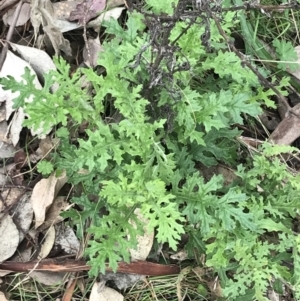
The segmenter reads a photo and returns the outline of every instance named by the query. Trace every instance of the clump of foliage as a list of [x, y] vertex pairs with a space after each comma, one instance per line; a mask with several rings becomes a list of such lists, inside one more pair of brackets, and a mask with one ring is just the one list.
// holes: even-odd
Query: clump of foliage
[[[143, 222], [133, 214], [137, 208], [148, 221], [147, 228], [156, 230], [156, 238], [159, 243], [167, 243], [174, 251], [182, 233], [189, 233], [188, 249], [191, 255], [195, 251], [205, 255], [205, 264], [219, 276], [224, 296], [228, 299], [246, 295], [257, 300], [266, 300], [266, 290], [275, 283], [286, 284], [295, 289], [299, 286], [299, 238], [293, 231], [292, 224], [298, 213], [299, 177], [292, 176], [275, 156], [268, 145], [261, 155], [255, 155], [251, 164], [239, 165], [237, 170], [238, 180], [226, 187], [222, 175], [216, 175], [206, 182], [200, 174], [195, 162], [210, 166], [221, 162], [233, 166], [238, 166], [237, 155], [239, 145], [234, 138], [240, 134], [233, 124], [243, 124], [243, 115], [258, 116], [262, 105], [274, 105], [270, 97], [274, 91], [262, 88], [257, 76], [243, 64], [235, 53], [227, 51], [228, 47], [216, 24], [216, 19], [228, 37], [237, 25], [236, 12], [222, 12], [203, 0], [199, 7], [193, 7], [185, 0], [170, 2], [147, 0], [143, 13], [138, 9], [128, 13], [125, 29], [114, 19], [106, 23], [106, 33], [113, 37], [102, 44], [104, 49], [99, 58], [98, 64], [106, 69], [103, 75], [91, 69], [78, 70], [70, 77], [68, 64], [62, 59], [56, 60], [57, 70], [45, 75], [44, 89], [37, 90], [33, 84], [33, 77], [28, 70], [23, 77], [26, 85], [11, 79], [1, 79], [1, 84], [14, 91], [20, 91], [20, 96], [15, 99], [15, 107], [22, 107], [29, 117], [24, 124], [31, 128], [43, 128], [45, 133], [57, 125], [55, 134], [62, 142], [52, 161], [54, 170], [66, 170], [70, 183], [82, 186], [83, 194], [71, 200], [84, 208], [81, 212], [72, 209], [66, 214], [78, 228], [78, 236], [83, 234], [82, 223], [89, 222], [89, 231], [92, 235], [86, 251], [93, 275], [105, 271], [106, 261], [115, 270], [119, 260], [130, 261], [128, 249], [136, 247], [136, 235], [143, 233]], [[84, 123], [86, 128], [84, 134], [73, 143], [73, 134]], [[39, 165], [41, 170], [47, 172], [51, 170], [49, 163]], [[82, 73], [91, 86], [82, 87]], [[60, 83], [53, 95], [50, 90], [54, 83]], [[293, 263], [293, 269], [288, 268], [285, 262]], [[91, 195], [99, 196], [96, 202], [91, 199]], [[33, 102], [25, 102], [33, 94]]]

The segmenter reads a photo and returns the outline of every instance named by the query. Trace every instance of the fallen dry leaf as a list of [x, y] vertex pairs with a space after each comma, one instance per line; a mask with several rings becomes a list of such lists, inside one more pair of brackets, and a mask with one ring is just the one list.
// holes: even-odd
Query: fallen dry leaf
[[[17, 110], [13, 109], [13, 100], [21, 93], [17, 92], [12, 93], [11, 90], [3, 90], [0, 84], [0, 101], [6, 101], [6, 120], [10, 120], [11, 114], [16, 111], [16, 115], [12, 120], [9, 125], [9, 130], [8, 134], [14, 146], [16, 145], [19, 140], [19, 135], [22, 128], [22, 123], [25, 118], [25, 115], [22, 108], [20, 108]], [[9, 75], [13, 77], [16, 81], [26, 83], [22, 76], [25, 72], [26, 67], [30, 69], [31, 74], [36, 74], [29, 64], [14, 54], [10, 51], [8, 51], [4, 64], [0, 73], [0, 77], [6, 77]], [[42, 89], [36, 75], [34, 79], [34, 84], [37, 89]], [[42, 131], [37, 129], [36, 133], [40, 133]], [[29, 102], [32, 98], [24, 99]]]
[[[31, 23], [34, 29], [35, 38], [39, 37], [49, 41], [54, 49], [56, 54], [59, 55], [62, 50], [66, 55], [71, 56], [72, 54], [70, 43], [67, 39], [65, 39], [61, 32], [54, 23], [55, 15], [56, 11], [52, 2], [51, 1], [31, 0]], [[43, 27], [44, 35], [40, 35], [40, 27]]]
[[35, 216], [35, 228], [37, 228], [44, 222], [46, 214], [47, 209], [53, 202], [59, 191], [62, 187], [67, 181], [67, 178], [65, 172], [58, 177], [55, 176], [55, 173], [51, 174], [49, 178], [43, 179], [35, 185], [32, 193], [31, 200]]
[[90, 19], [97, 17], [100, 12], [103, 11], [106, 5], [106, 0], [83, 0], [82, 3], [78, 4], [77, 5], [75, 9], [71, 11], [70, 16], [67, 20], [72, 21], [78, 20], [78, 23], [82, 25], [86, 24]]
[[113, 281], [119, 290], [124, 290], [128, 288], [133, 286], [136, 282], [141, 281], [147, 277], [143, 275], [124, 273], [120, 273], [106, 272], [105, 275], [101, 276], [101, 280], [108, 281]]
[[43, 159], [47, 158], [50, 152], [58, 147], [60, 140], [61, 139], [57, 138], [52, 139], [48, 136], [46, 137], [40, 141], [38, 149], [34, 152], [29, 155], [30, 162], [35, 163], [42, 159]]
[[17, 0], [2, 0], [4, 1], [0, 1], [0, 11], [4, 11], [4, 8], [10, 7], [17, 3], [19, 1]]
[[7, 137], [8, 129], [8, 125], [6, 120], [5, 119], [0, 122], [0, 141], [2, 142], [11, 143], [10, 139]]
[[258, 116], [264, 126], [270, 131], [272, 131], [276, 129], [276, 128], [279, 124], [281, 120], [278, 115], [270, 113], [271, 112], [264, 111], [263, 113]]
[[300, 65], [299, 67], [300, 61], [300, 45], [298, 46], [296, 46], [295, 49], [298, 59], [297, 61], [298, 65], [298, 67], [295, 71], [291, 71], [288, 69], [287, 71], [291, 74], [295, 76], [296, 78], [300, 80]]
[[89, 66], [93, 67], [97, 66], [98, 63], [97, 62], [99, 57], [99, 53], [104, 50], [103, 49], [101, 45], [99, 37], [95, 38], [97, 39], [88, 39], [88, 45], [85, 45], [83, 51], [83, 58], [86, 65]]
[[45, 285], [51, 286], [55, 285], [62, 284], [66, 273], [55, 273], [40, 271], [33, 271], [29, 273], [29, 276], [34, 279], [38, 282]]
[[0, 292], [0, 301], [7, 301], [7, 300], [4, 293], [2, 292]]
[[[13, 77], [16, 81], [26, 83], [22, 77], [25, 72], [25, 68], [30, 68], [31, 74], [35, 74], [34, 70], [33, 70], [29, 64], [14, 54], [10, 51], [8, 51], [5, 61], [0, 73], [0, 77], [6, 77], [9, 75]], [[6, 101], [6, 120], [10, 119], [10, 115], [14, 112], [13, 106], [13, 102], [14, 98], [18, 96], [19, 92], [12, 93], [11, 90], [3, 90], [0, 84], [0, 101]], [[36, 76], [33, 83], [37, 89], [42, 89], [41, 85]], [[30, 99], [26, 100], [30, 102]]]
[[187, 259], [188, 258], [188, 254], [186, 250], [182, 249], [184, 250], [181, 250], [170, 256], [170, 258], [174, 260], [183, 261]]
[[59, 225], [55, 225], [56, 233], [55, 246], [56, 246], [60, 249], [62, 249], [65, 253], [70, 254], [77, 254], [79, 251], [80, 247], [80, 243], [73, 230], [70, 226], [66, 226], [63, 224], [57, 224]]
[[40, 251], [38, 255], [38, 259], [43, 259], [47, 257], [53, 247], [55, 241], [55, 237], [56, 235], [54, 226], [52, 226], [46, 231], [45, 236], [45, 238], [42, 244]]
[[[16, 26], [23, 26], [30, 18], [30, 4], [28, 3], [23, 3], [21, 9], [19, 16], [15, 25]], [[3, 21], [5, 25], [11, 25], [13, 22], [13, 20], [15, 12], [17, 6], [14, 6], [14, 7], [6, 12], [3, 16]]]
[[86, 290], [86, 285], [87, 285], [86, 281], [82, 278], [77, 278], [77, 285], [79, 290], [81, 294], [85, 294]]
[[208, 167], [201, 163], [197, 163], [199, 166], [199, 171], [206, 181], [209, 181], [214, 175], [219, 174], [223, 175], [225, 185], [229, 185], [237, 178], [233, 170], [226, 166], [220, 164]]
[[107, 9], [109, 9], [119, 6], [124, 5], [124, 0], [107, 0]]
[[0, 100], [0, 122], [2, 122], [6, 120], [6, 114], [5, 103], [4, 105], [3, 101]]
[[[274, 144], [283, 145], [289, 145], [297, 139], [300, 135], [299, 129], [300, 127], [300, 118], [291, 113], [288, 113], [286, 117], [282, 120], [270, 136], [268, 141], [272, 141]], [[300, 104], [297, 104], [297, 105], [293, 107], [293, 111], [299, 116], [300, 116]]]
[[[12, 170], [15, 166], [15, 164], [13, 163], [11, 164], [9, 164], [0, 168], [0, 185], [3, 186], [7, 183], [11, 182], [10, 181], [8, 174], [9, 170]], [[2, 210], [2, 205], [0, 201], [0, 213]], [[1, 146], [0, 148], [0, 155], [1, 153]]]
[[10, 144], [0, 140], [0, 158], [9, 158], [14, 156], [14, 154], [16, 151], [17, 150], [14, 146]]
[[99, 32], [101, 27], [99, 26], [101, 25], [103, 21], [108, 21], [112, 18], [114, 19], [118, 19], [121, 15], [122, 11], [126, 8], [124, 7], [117, 7], [106, 11], [102, 13], [95, 19], [89, 22], [87, 25], [88, 28], [95, 28], [93, 29], [97, 32]]
[[[17, 150], [16, 146], [13, 146], [12, 143], [12, 139], [11, 139], [8, 137], [10, 128], [8, 125], [7, 121], [5, 119], [7, 117], [3, 116], [5, 118], [0, 123], [0, 158], [7, 158], [12, 157], [15, 155], [14, 154]], [[19, 138], [19, 132], [17, 133], [13, 133], [12, 135], [13, 141], [16, 136], [18, 140]], [[15, 127], [13, 125], [12, 127], [12, 131], [15, 131]]]
[[32, 205], [30, 201], [30, 193], [25, 193], [20, 199], [14, 207], [12, 208], [11, 213], [15, 223], [18, 225], [19, 232], [20, 242], [24, 239], [25, 235], [28, 231], [32, 222], [33, 216], [33, 210]]
[[223, 297], [222, 288], [221, 288], [219, 279], [216, 278], [216, 279], [212, 281], [208, 281], [207, 284], [209, 288], [212, 295], [218, 297], [218, 298], [222, 298]]
[[17, 252], [12, 256], [10, 260], [18, 262], [23, 262], [30, 261], [31, 259], [33, 249], [34, 248], [29, 246], [29, 247], [23, 250], [20, 250], [21, 247], [22, 249], [22, 245], [23, 244], [19, 245]]
[[[6, 188], [1, 191], [1, 197], [4, 201], [4, 205], [3, 202], [0, 202], [0, 212], [4, 210], [6, 208], [8, 208], [17, 202], [17, 201], [21, 196], [23, 194], [23, 190], [18, 188]], [[8, 171], [10, 170], [5, 170]]]
[[0, 262], [2, 262], [11, 257], [15, 252], [19, 244], [19, 232], [11, 217], [11, 216], [3, 214], [0, 214], [0, 239], [1, 243], [0, 254]]
[[57, 224], [63, 221], [63, 217], [59, 214], [71, 206], [65, 199], [65, 197], [60, 196], [55, 198], [52, 204], [47, 211], [45, 221], [39, 228], [39, 232], [40, 230], [41, 232], [53, 225]]
[[92, 288], [90, 296], [89, 301], [100, 301], [98, 300], [105, 301], [123, 301], [124, 299], [124, 297], [119, 293], [115, 290], [111, 288], [107, 287], [102, 283], [104, 282], [95, 282]]
[[268, 300], [273, 301], [280, 301], [281, 299], [281, 295], [277, 293], [274, 289], [268, 289], [267, 296]]
[[11, 273], [13, 273], [13, 271], [5, 270], [0, 270], [0, 278], [5, 276]]
[[[88, 28], [93, 28], [97, 31], [98, 30], [99, 31], [100, 30], [100, 26], [104, 20], [106, 21], [110, 19], [111, 18], [118, 19], [125, 8], [126, 7], [117, 7], [106, 11], [102, 13], [96, 18], [89, 22], [86, 26]], [[58, 30], [59, 29], [62, 33], [70, 31], [77, 29], [83, 28], [83, 25], [79, 24], [76, 22], [71, 22], [66, 19], [68, 18], [63, 18], [60, 14], [61, 10], [56, 10], [55, 8], [54, 12], [55, 15], [53, 21], [53, 22]], [[53, 4], [56, 9], [60, 4], [61, 3], [65, 3], [63, 2], [58, 2]], [[66, 13], [65, 11], [64, 14]]]
[[5, 142], [1, 141], [0, 142], [0, 158], [3, 159], [7, 158], [11, 158], [13, 157], [15, 152], [16, 152], [16, 148], [13, 146]]
[[139, 209], [136, 209], [134, 212], [141, 221], [145, 224], [144, 229], [145, 233], [141, 236], [137, 236], [137, 240], [138, 242], [136, 250], [132, 249], [129, 250], [131, 255], [131, 259], [134, 261], [137, 260], [146, 260], [151, 250], [153, 244], [154, 236], [154, 231], [150, 232], [147, 231], [147, 224], [149, 223], [148, 220], [144, 218]]
[[25, 119], [25, 114], [23, 110], [24, 109], [18, 108], [20, 109], [16, 110], [12, 120], [9, 125], [10, 129], [10, 137], [13, 145], [15, 146], [18, 144], [20, 136], [20, 132], [22, 131], [23, 127], [23, 122]]
[[56, 67], [53, 61], [49, 55], [44, 51], [37, 48], [20, 45], [12, 43], [10, 43], [10, 44], [14, 50], [18, 52], [21, 56], [33, 69], [40, 78], [43, 78], [45, 74], [49, 72], [51, 70], [56, 70]]

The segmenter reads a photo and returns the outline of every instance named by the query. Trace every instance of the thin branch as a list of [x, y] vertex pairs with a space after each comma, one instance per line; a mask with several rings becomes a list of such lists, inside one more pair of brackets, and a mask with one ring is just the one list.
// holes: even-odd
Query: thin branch
[[[45, 259], [37, 261], [21, 262], [7, 261], [0, 263], [0, 269], [13, 271], [20, 272], [27, 272], [32, 270], [39, 271], [62, 272], [74, 272], [90, 270], [90, 266], [84, 261], [80, 260], [74, 260], [62, 258], [57, 258], [53, 259]], [[144, 261], [135, 261], [130, 263], [120, 262], [118, 264], [117, 272], [122, 273], [132, 273], [142, 275], [155, 276], [159, 276], [176, 274], [180, 274], [180, 267], [177, 265], [166, 265], [160, 264]], [[112, 269], [106, 264], [106, 271], [111, 271]]]

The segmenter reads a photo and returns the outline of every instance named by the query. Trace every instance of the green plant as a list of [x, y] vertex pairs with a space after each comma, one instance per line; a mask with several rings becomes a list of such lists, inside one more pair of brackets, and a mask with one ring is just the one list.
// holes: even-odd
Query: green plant
[[[106, 33], [114, 35], [111, 40], [103, 43], [104, 50], [101, 54], [98, 63], [105, 68], [106, 74], [99, 74], [91, 69], [78, 70], [70, 77], [68, 64], [62, 59], [55, 59], [57, 70], [45, 75], [45, 85], [40, 91], [33, 86], [33, 77], [27, 69], [24, 75], [25, 85], [14, 80], [2, 78], [1, 83], [5, 88], [20, 92], [20, 96], [15, 99], [15, 107], [22, 107], [29, 116], [24, 125], [33, 128], [42, 128], [46, 132], [57, 126], [56, 135], [60, 140], [60, 146], [51, 161], [55, 170], [66, 170], [70, 183], [82, 186], [83, 193], [72, 201], [83, 208], [82, 212], [72, 209], [65, 214], [77, 227], [78, 235], [82, 235], [84, 223], [89, 222], [89, 231], [92, 235], [86, 251], [93, 275], [105, 271], [106, 261], [115, 270], [119, 260], [130, 261], [128, 249], [136, 246], [136, 236], [143, 231], [143, 223], [134, 213], [137, 208], [148, 221], [147, 227], [151, 230], [156, 229], [156, 239], [161, 243], [167, 243], [174, 251], [182, 233], [188, 233], [190, 238], [187, 248], [191, 254], [196, 250], [206, 255], [206, 265], [213, 268], [220, 277], [224, 295], [230, 299], [247, 294], [258, 300], [266, 300], [265, 294], [274, 279], [285, 281], [296, 288], [298, 284], [299, 264], [297, 237], [291, 230], [292, 219], [298, 210], [297, 197], [299, 193], [298, 177], [292, 177], [278, 159], [270, 160], [267, 154], [255, 156], [252, 165], [239, 165], [237, 174], [240, 180], [226, 187], [220, 174], [205, 182], [196, 167], [196, 161], [210, 167], [220, 161], [234, 166], [238, 164], [237, 151], [239, 146], [234, 139], [240, 132], [232, 127], [237, 123], [243, 124], [243, 114], [257, 116], [261, 111], [261, 105], [274, 105], [270, 97], [274, 92], [262, 88], [255, 74], [242, 64], [235, 54], [227, 51], [227, 46], [214, 21], [203, 11], [197, 16], [181, 17], [187, 6], [188, 1], [180, 0], [177, 5], [168, 4], [169, 17], [156, 17], [160, 10], [167, 9], [156, 1], [147, 1], [148, 14], [144, 16], [138, 11], [129, 12], [125, 30], [114, 19], [106, 24]], [[225, 12], [219, 20], [225, 33], [229, 35], [237, 24], [234, 18], [235, 12]], [[84, 134], [73, 143], [73, 134], [84, 122], [88, 124]], [[296, 268], [292, 272], [284, 266], [283, 260], [293, 261]], [[82, 88], [81, 80], [82, 73], [93, 88]], [[47, 173], [52, 169], [49, 162], [40, 166], [41, 172]], [[54, 82], [60, 84], [53, 95], [49, 91]], [[209, 41], [203, 37], [208, 30], [210, 35]], [[91, 200], [90, 195], [97, 195], [97, 201]], [[29, 96], [33, 96], [32, 102], [25, 102]], [[276, 235], [276, 242], [272, 242], [272, 235]], [[264, 193], [258, 190], [259, 185]]]

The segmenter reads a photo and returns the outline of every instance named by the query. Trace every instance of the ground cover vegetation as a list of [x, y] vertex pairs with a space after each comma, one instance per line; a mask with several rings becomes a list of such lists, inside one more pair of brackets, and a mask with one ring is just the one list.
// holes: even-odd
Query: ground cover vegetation
[[[287, 96], [290, 79], [284, 72], [296, 66], [291, 63], [297, 59], [292, 43], [274, 37], [273, 44], [279, 63], [256, 62], [250, 58], [271, 59], [255, 34], [269, 35], [256, 10], [248, 9], [256, 23], [252, 25], [247, 18], [247, 8], [242, 1], [167, 1], [147, 0], [143, 3], [128, 3], [129, 7], [124, 23], [113, 20], [104, 23], [105, 41], [98, 61], [99, 69], [79, 68], [70, 76], [70, 67], [63, 58], [56, 59], [57, 70], [45, 75], [45, 83], [41, 90], [35, 88], [32, 75], [27, 70], [23, 77], [27, 84], [21, 84], [12, 78], [0, 80], [5, 88], [20, 92], [14, 103], [16, 107], [22, 107], [29, 117], [23, 124], [31, 128], [42, 128], [46, 134], [54, 128], [54, 135], [60, 139], [60, 145], [51, 158], [38, 164], [38, 170], [44, 175], [66, 171], [69, 183], [77, 187], [77, 192], [71, 201], [79, 206], [64, 213], [82, 239], [87, 231], [90, 238], [85, 253], [91, 266], [90, 275], [95, 276], [104, 271], [106, 261], [115, 270], [119, 261], [130, 261], [128, 249], [136, 246], [136, 237], [144, 231], [144, 222], [135, 215], [137, 208], [147, 221], [146, 227], [155, 231], [157, 243], [177, 252], [183, 233], [189, 236], [184, 248], [188, 251], [188, 258], [209, 271], [210, 276], [221, 287], [222, 297], [227, 300], [268, 300], [267, 292], [270, 288], [280, 294], [287, 293], [296, 300], [299, 296], [300, 262], [299, 237], [296, 227], [299, 209], [300, 179], [282, 159], [284, 153], [298, 153], [297, 149], [290, 146], [275, 146], [267, 142], [254, 151], [244, 148], [237, 139], [265, 108], [276, 108], [276, 95]], [[222, 174], [215, 174], [209, 178], [203, 177], [202, 170], [219, 164], [225, 165], [235, 171], [235, 177], [228, 183]], [[233, 40], [237, 33], [244, 37], [245, 47], [244, 52], [238, 50]], [[59, 83], [53, 94], [50, 88]], [[82, 74], [88, 85], [82, 85]], [[33, 95], [32, 102], [26, 101]], [[263, 52], [263, 58], [256, 53]]]

